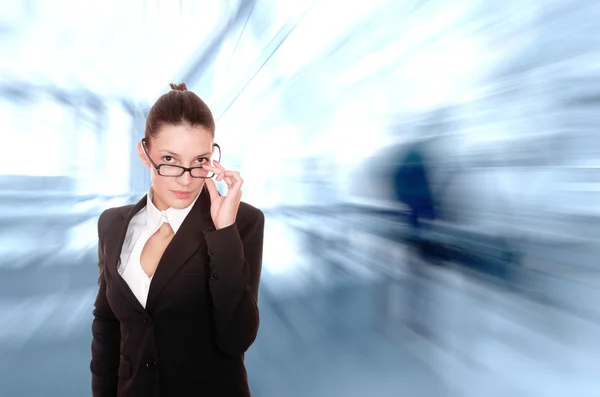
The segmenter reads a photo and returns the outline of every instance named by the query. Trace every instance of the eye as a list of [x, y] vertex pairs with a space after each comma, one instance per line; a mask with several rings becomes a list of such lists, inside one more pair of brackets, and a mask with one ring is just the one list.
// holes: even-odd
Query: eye
[[211, 161], [207, 158], [203, 157], [200, 157], [196, 160], [201, 163], [206, 163]]
[[168, 156], [164, 156], [161, 158], [167, 162], [171, 162], [173, 161], [173, 157], [171, 156], [170, 156], [166, 155]]

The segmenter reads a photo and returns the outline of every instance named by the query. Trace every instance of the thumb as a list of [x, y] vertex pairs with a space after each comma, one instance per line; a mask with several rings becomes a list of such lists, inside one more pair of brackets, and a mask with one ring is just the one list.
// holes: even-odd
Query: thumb
[[205, 184], [208, 189], [210, 196], [211, 200], [215, 200], [214, 199], [219, 197], [220, 196], [215, 183], [212, 179], [208, 178], [207, 178], [205, 182]]

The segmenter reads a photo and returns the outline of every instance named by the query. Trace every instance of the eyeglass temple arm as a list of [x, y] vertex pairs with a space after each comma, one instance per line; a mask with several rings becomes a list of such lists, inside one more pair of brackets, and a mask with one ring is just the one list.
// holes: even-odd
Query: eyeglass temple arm
[[221, 148], [219, 144], [215, 143], [213, 143], [213, 148], [216, 147], [219, 149], [219, 159], [216, 161], [220, 162], [221, 158]]

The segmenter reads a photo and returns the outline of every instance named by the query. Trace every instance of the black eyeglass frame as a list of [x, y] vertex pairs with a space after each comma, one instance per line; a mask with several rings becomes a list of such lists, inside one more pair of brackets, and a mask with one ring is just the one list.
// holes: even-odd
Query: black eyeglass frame
[[[192, 175], [192, 169], [204, 169], [202, 166], [198, 167], [186, 167], [170, 164], [161, 164], [157, 165], [152, 159], [149, 154], [146, 148], [146, 140], [142, 138], [142, 147], [146, 156], [150, 162], [156, 170], [159, 175], [165, 177], [179, 177], [184, 176], [185, 172], [189, 172], [192, 178], [203, 179], [213, 178], [216, 174], [209, 171], [210, 176], [196, 176]], [[163, 175], [160, 170], [162, 166], [166, 166], [178, 168], [182, 170], [179, 175]], [[217, 162], [220, 162], [221, 158], [221, 148], [217, 143], [213, 143], [213, 155], [214, 153], [214, 147], [218, 148], [219, 154]]]

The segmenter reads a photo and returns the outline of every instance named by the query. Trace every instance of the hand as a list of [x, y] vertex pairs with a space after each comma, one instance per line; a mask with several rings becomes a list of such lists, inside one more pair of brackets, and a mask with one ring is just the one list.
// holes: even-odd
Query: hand
[[216, 181], [224, 180], [227, 185], [228, 191], [226, 196], [220, 196], [215, 183], [211, 178], [207, 178], [205, 183], [210, 195], [211, 201], [211, 217], [217, 230], [233, 225], [235, 222], [242, 194], [241, 188], [243, 181], [238, 171], [228, 171], [217, 161], [213, 160], [214, 166], [207, 163], [203, 164], [203, 168], [216, 174]]

